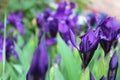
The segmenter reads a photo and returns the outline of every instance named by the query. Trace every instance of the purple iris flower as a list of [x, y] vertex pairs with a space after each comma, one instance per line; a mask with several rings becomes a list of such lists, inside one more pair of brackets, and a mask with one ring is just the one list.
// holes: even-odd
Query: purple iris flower
[[13, 42], [12, 38], [8, 37], [7, 36], [6, 43], [6, 57], [8, 61], [10, 59], [8, 58], [12, 55], [15, 59], [18, 59], [18, 55], [15, 50], [14, 42]]
[[110, 61], [109, 66], [108, 76], [108, 80], [116, 80], [117, 71], [118, 67], [118, 56], [116, 50], [112, 57]]
[[82, 64], [83, 68], [86, 68], [90, 61], [94, 53], [94, 52], [97, 48], [99, 41], [99, 37], [97, 36], [96, 35], [94, 31], [90, 29], [89, 31], [79, 38], [81, 38], [81, 42], [79, 46], [79, 47], [81, 54], [80, 54], [83, 61], [83, 66]]
[[18, 30], [20, 34], [23, 34], [25, 29], [23, 21], [23, 12], [19, 11], [11, 13], [8, 15], [8, 23], [14, 25]]
[[56, 19], [53, 17], [49, 17], [47, 21], [47, 25], [49, 29], [49, 34], [50, 32], [51, 37], [56, 37], [56, 35], [58, 31], [58, 23], [57, 19]]
[[93, 75], [90, 71], [90, 80], [95, 80]]
[[45, 13], [39, 13], [37, 17], [36, 18], [38, 27], [39, 25], [40, 30], [39, 35], [43, 34], [44, 33], [45, 33], [46, 39], [46, 43], [49, 45], [55, 44], [56, 42], [56, 35], [58, 31], [58, 21], [54, 16], [53, 18], [52, 11], [48, 8], [43, 12]]
[[[12, 56], [16, 59], [18, 59], [18, 55], [15, 50], [14, 47], [14, 43], [12, 39], [13, 38], [7, 37], [6, 40], [6, 58], [8, 62], [11, 56]], [[2, 56], [3, 44], [3, 37], [4, 36], [0, 35], [0, 45], [1, 45], [0, 49], [0, 53]]]
[[67, 17], [71, 15], [74, 8], [75, 8], [75, 4], [71, 2], [67, 4], [67, 2], [61, 2], [61, 4], [60, 2], [56, 11], [55, 16], [58, 20], [63, 20], [67, 19]]
[[26, 80], [45, 80], [46, 73], [48, 69], [48, 55], [46, 45], [45, 40], [42, 40], [40, 43], [33, 56], [30, 68], [27, 74]]
[[46, 22], [49, 16], [50, 17], [52, 14], [52, 10], [51, 12], [50, 8], [46, 8], [44, 12], [43, 13], [41, 12], [40, 11], [36, 17], [37, 24], [39, 28], [42, 28], [43, 26]]
[[57, 8], [55, 16], [56, 16], [58, 20], [61, 20], [66, 18], [65, 12], [66, 10], [67, 3], [65, 2], [61, 2], [60, 4], [59, 2], [58, 8]]
[[89, 26], [88, 27], [92, 26], [92, 27], [96, 25], [98, 23], [96, 14], [93, 12], [94, 13], [89, 13], [91, 14], [87, 15], [86, 19], [87, 17], [87, 23], [85, 23]]
[[101, 80], [105, 80], [107, 79], [103, 76], [99, 79]]
[[100, 22], [99, 26], [100, 28], [100, 43], [105, 53], [105, 56], [108, 54], [113, 43], [117, 38], [118, 32], [120, 30], [120, 26], [116, 20], [117, 19], [110, 17], [108, 17], [106, 18]]

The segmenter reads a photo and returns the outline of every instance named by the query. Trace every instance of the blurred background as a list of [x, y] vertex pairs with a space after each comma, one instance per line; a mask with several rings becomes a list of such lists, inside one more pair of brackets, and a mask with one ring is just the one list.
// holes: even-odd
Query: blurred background
[[[99, 13], [103, 12], [111, 16], [115, 16], [120, 22], [120, 17], [119, 15], [120, 11], [120, 7], [119, 3], [120, 5], [120, 0], [111, 0], [113, 1], [105, 0], [0, 0], [0, 15], [3, 15], [2, 14], [2, 13], [5, 9], [5, 8], [10, 11], [18, 10], [22, 8], [24, 11], [24, 9], [29, 10], [27, 9], [32, 8], [34, 7], [35, 9], [35, 6], [39, 8], [40, 10], [41, 8], [40, 6], [44, 6], [45, 8], [47, 4], [48, 7], [48, 5], [53, 7], [55, 5], [53, 4], [51, 3], [55, 3], [57, 4], [62, 1], [72, 1], [76, 3], [79, 8], [80, 11], [82, 11], [84, 7], [84, 12], [87, 11], [93, 11], [97, 13]], [[43, 4], [41, 5], [41, 3], [45, 3]], [[3, 17], [1, 16], [0, 17]]]

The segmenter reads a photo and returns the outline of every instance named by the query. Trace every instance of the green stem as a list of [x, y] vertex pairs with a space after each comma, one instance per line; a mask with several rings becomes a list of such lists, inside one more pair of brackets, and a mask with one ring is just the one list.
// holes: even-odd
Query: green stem
[[4, 35], [3, 48], [3, 76], [5, 72], [5, 68], [6, 58], [6, 30], [7, 18], [6, 12], [5, 11], [4, 24]]

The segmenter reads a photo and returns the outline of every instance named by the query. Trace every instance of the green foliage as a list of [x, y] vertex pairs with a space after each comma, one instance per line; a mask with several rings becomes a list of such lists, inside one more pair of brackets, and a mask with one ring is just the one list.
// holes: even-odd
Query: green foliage
[[57, 47], [59, 52], [61, 56], [61, 66], [60, 66], [62, 74], [64, 75], [65, 80], [79, 80], [80, 74], [80, 65], [78, 64], [77, 63], [76, 59], [74, 58], [73, 53], [71, 50], [65, 43], [61, 38], [59, 34], [57, 37], [58, 45], [57, 43]]

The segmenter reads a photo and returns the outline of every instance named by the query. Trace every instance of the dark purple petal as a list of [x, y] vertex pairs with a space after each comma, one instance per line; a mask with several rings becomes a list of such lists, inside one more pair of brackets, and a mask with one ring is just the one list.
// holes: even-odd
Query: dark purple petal
[[90, 80], [95, 80], [93, 75], [90, 71]]
[[107, 79], [103, 76], [99, 79], [101, 80], [105, 80]]
[[30, 79], [35, 80], [45, 80], [46, 73], [48, 69], [48, 55], [46, 45], [45, 40], [42, 40], [40, 43], [33, 56], [30, 68], [27, 74], [26, 80], [32, 80]]
[[75, 3], [71, 2], [70, 3], [70, 8], [73, 9], [75, 8]]
[[108, 80], [116, 80], [117, 71], [118, 67], [118, 57], [117, 52], [115, 52], [112, 57], [110, 61], [109, 66], [108, 76]]
[[91, 13], [88, 15], [87, 15], [86, 19], [87, 17], [87, 21], [88, 25], [93, 27], [94, 25], [98, 24], [97, 17], [95, 13], [93, 13], [95, 12]]
[[0, 35], [0, 43], [1, 47], [0, 45], [0, 50], [4, 49], [3, 48], [3, 40], [4, 40], [2, 35]]
[[101, 27], [101, 36], [100, 34], [101, 39], [107, 40], [108, 41], [112, 41], [117, 38], [118, 30], [120, 29], [120, 25], [118, 23], [115, 18], [108, 17], [106, 18], [102, 21], [101, 22], [99, 26]]
[[81, 42], [79, 46], [79, 49], [81, 53], [80, 55], [82, 59], [83, 62], [82, 67], [85, 68], [86, 68], [92, 58], [92, 57], [94, 53], [97, 48], [99, 41], [99, 36], [98, 38], [93, 30], [89, 30], [86, 34], [80, 37], [81, 38]]
[[80, 52], [81, 52], [85, 54], [94, 48], [95, 47], [96, 49], [99, 41], [99, 38], [98, 38], [93, 30], [89, 30], [86, 34], [80, 37], [81, 39], [80, 48]]
[[105, 53], [105, 56], [109, 53], [110, 49], [111, 48], [113, 43], [117, 38], [118, 33], [120, 29], [120, 25], [118, 23], [115, 18], [109, 17], [105, 17], [107, 18], [103, 19], [99, 25], [100, 31], [100, 43]]
[[49, 17], [47, 21], [49, 30], [51, 37], [56, 37], [56, 36], [58, 29], [58, 23], [57, 19], [56, 19], [53, 17]]
[[45, 22], [51, 14], [52, 12], [50, 8], [46, 8], [43, 14], [44, 14], [44, 16]]
[[102, 40], [101, 38], [100, 43], [105, 53], [105, 55], [106, 57], [109, 52], [111, 48], [113, 42], [111, 41], [107, 41], [103, 39]]

